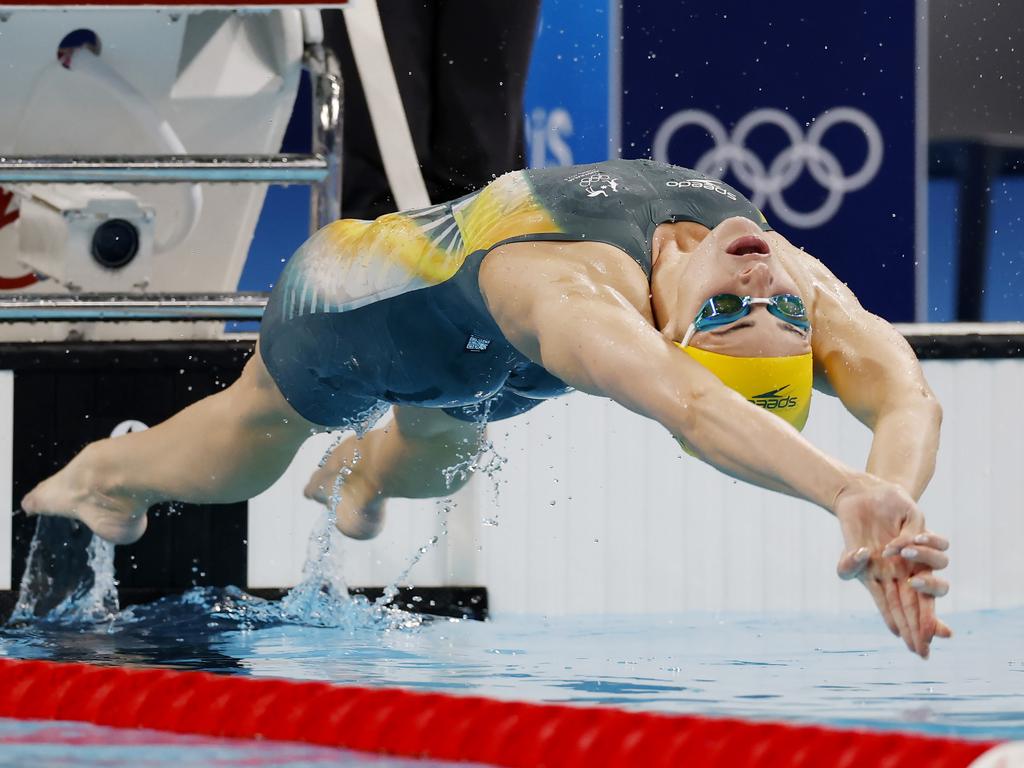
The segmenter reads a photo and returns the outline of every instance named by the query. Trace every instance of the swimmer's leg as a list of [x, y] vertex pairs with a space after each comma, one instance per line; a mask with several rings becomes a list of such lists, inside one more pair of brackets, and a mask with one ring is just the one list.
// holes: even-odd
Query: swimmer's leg
[[146, 528], [146, 509], [156, 503], [172, 500], [197, 503], [227, 503], [249, 498], [268, 488], [286, 468], [300, 445], [311, 433], [320, 429], [297, 414], [282, 396], [267, 371], [257, 351], [236, 382], [224, 390], [195, 403], [151, 429], [91, 443], [63, 469], [38, 485], [22, 500], [22, 509], [29, 514], [59, 515], [79, 519], [100, 536], [119, 545], [137, 540]]
[[[345, 480], [337, 510], [337, 526], [342, 533], [356, 539], [371, 539], [380, 532], [383, 522], [384, 503], [387, 498], [438, 498], [454, 492], [463, 486], [468, 479], [467, 473], [456, 474], [448, 483], [444, 470], [475, 458], [480, 448], [482, 430], [478, 424], [454, 418], [439, 409], [399, 406], [394, 409], [395, 419], [385, 426], [372, 430], [360, 441], [353, 435], [341, 443], [311, 478], [304, 491], [307, 497], [328, 505], [337, 474], [345, 467], [352, 467], [352, 472]], [[356, 450], [360, 459], [352, 463]]]

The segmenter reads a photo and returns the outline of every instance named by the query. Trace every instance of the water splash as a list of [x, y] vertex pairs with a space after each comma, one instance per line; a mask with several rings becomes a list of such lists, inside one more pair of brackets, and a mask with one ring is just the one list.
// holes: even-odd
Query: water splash
[[[374, 607], [383, 608], [393, 600], [399, 593], [400, 585], [406, 581], [413, 568], [418, 564], [423, 557], [435, 547], [440, 539], [439, 535], [433, 535], [426, 543], [419, 547], [408, 564], [397, 577], [384, 587], [383, 594], [373, 603]], [[456, 505], [450, 497], [435, 501], [435, 511], [440, 519], [439, 528], [441, 536], [448, 536], [448, 523], [451, 512]]]
[[[245, 603], [235, 601], [233, 605], [244, 605], [248, 611], [246, 620], [261, 623], [268, 621], [324, 627], [357, 628], [372, 626], [386, 630], [418, 627], [423, 621], [421, 617], [385, 604], [390, 601], [377, 601], [371, 604], [364, 596], [350, 596], [338, 556], [341, 535], [337, 528], [337, 509], [343, 498], [344, 484], [362, 457], [357, 448], [350, 463], [342, 467], [334, 478], [326, 510], [311, 533], [301, 581], [278, 603], [263, 606], [251, 599]], [[340, 436], [327, 451], [319, 466], [325, 466], [330, 456], [342, 443]]]
[[[360, 459], [360, 453], [356, 449], [350, 463], [340, 468], [333, 481], [326, 512], [318, 521], [311, 533], [301, 581], [282, 600], [280, 606], [282, 615], [295, 622], [320, 626], [337, 626], [339, 621], [343, 621], [351, 599], [343, 575], [341, 565], [336, 556], [339, 549], [336, 539], [339, 534], [336, 527], [338, 506], [341, 502], [343, 486]], [[331, 445], [318, 466], [325, 466], [331, 455], [342, 443], [340, 437]]]
[[[165, 597], [151, 603], [128, 607], [118, 615], [112, 625], [111, 632], [122, 631], [185, 635], [196, 635], [235, 630], [249, 631], [285, 625], [311, 626], [338, 629], [349, 632], [365, 630], [383, 631], [412, 630], [420, 627], [425, 621], [424, 617], [388, 607], [376, 607], [364, 596], [360, 595], [313, 606], [321, 609], [318, 614], [296, 615], [294, 610], [285, 609], [284, 601], [269, 600], [250, 595], [236, 586], [223, 587], [198, 587], [176, 596]], [[173, 626], [167, 627], [167, 616], [174, 616]]]
[[90, 533], [88, 528], [70, 520], [40, 517], [37, 522], [19, 589], [18, 599], [9, 620], [11, 624], [36, 621], [75, 625], [107, 622], [117, 615], [119, 607], [114, 570], [114, 545]]
[[94, 534], [87, 548], [88, 560], [87, 564], [92, 573], [91, 583], [83, 582], [82, 588], [71, 594], [49, 613], [48, 619], [70, 623], [100, 623], [112, 621], [119, 612], [119, 602], [114, 567], [114, 545]]
[[36, 614], [36, 607], [40, 596], [47, 593], [52, 583], [52, 577], [42, 571], [39, 565], [41, 555], [39, 551], [39, 522], [37, 519], [37, 527], [30, 544], [25, 567], [19, 587], [18, 598], [9, 620], [12, 624], [35, 618]]
[[311, 534], [309, 548], [300, 583], [291, 589], [280, 602], [281, 616], [289, 622], [317, 626], [338, 626], [343, 623], [351, 601], [336, 554], [338, 546], [333, 540], [338, 534], [334, 524], [334, 516], [326, 513], [318, 522]]
[[[288, 621], [316, 626], [339, 626], [345, 622], [352, 603], [336, 554], [338, 550], [337, 509], [342, 499], [342, 493], [345, 482], [360, 459], [360, 452], [356, 450], [350, 463], [341, 467], [333, 481], [326, 512], [312, 529], [301, 581], [287, 593], [280, 603], [281, 614]], [[389, 409], [391, 405], [379, 401], [354, 417], [337, 434], [317, 465], [322, 468], [329, 462], [331, 455], [342, 445], [347, 429], [353, 429], [360, 440]]]
[[[476, 444], [474, 453], [462, 461], [456, 463], [442, 471], [446, 486], [450, 490], [456, 481], [465, 481], [470, 475], [481, 473], [491, 482], [491, 501], [495, 510], [499, 508], [500, 480], [497, 474], [508, 461], [507, 457], [498, 453], [493, 442], [486, 437], [486, 430], [494, 400], [488, 400], [477, 404], [474, 422], [476, 426]], [[499, 525], [499, 516], [496, 511], [492, 516], [481, 519], [484, 526], [495, 527]]]
[[[10, 620], [11, 625], [59, 624], [68, 628], [105, 624], [109, 633], [121, 632], [128, 625], [166, 623], [166, 616], [182, 613], [207, 629], [252, 629], [285, 624], [375, 630], [413, 629], [422, 625], [425, 618], [361, 596], [350, 597], [337, 558], [337, 508], [342, 498], [344, 483], [360, 457], [357, 450], [351, 463], [339, 472], [333, 483], [327, 512], [312, 533], [302, 581], [279, 602], [254, 597], [235, 587], [220, 588], [196, 587], [180, 596], [167, 597], [150, 604], [119, 611], [114, 570], [114, 547], [108, 542], [92, 535], [86, 527], [62, 518], [38, 518], [16, 604]], [[361, 438], [391, 406], [379, 402], [356, 417], [348, 426]], [[321, 461], [322, 468], [345, 434], [341, 432]], [[402, 573], [404, 577], [422, 554]]]
[[340, 428], [344, 431], [350, 429], [354, 431], [359, 439], [363, 438], [391, 408], [391, 404], [382, 400], [376, 402], [365, 410], [356, 414]]

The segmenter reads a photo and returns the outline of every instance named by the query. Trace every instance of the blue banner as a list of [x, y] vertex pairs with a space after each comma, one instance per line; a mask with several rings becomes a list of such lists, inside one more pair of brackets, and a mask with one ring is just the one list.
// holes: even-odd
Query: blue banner
[[611, 26], [615, 21], [610, 15], [610, 7], [616, 0], [543, 0], [524, 102], [528, 166], [537, 167], [595, 162], [609, 158], [609, 97], [614, 97], [609, 88]]
[[826, 263], [856, 293], [866, 307], [892, 321], [913, 321], [915, 306], [915, 4], [886, 2], [749, 4], [746, 0], [678, 0], [671, 2], [637, 0], [622, 5], [622, 157], [649, 157], [696, 169], [734, 184], [759, 207], [776, 230]]

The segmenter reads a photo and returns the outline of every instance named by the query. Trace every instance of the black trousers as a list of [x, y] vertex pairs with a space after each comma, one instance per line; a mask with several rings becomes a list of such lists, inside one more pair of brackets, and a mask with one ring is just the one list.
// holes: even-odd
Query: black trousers
[[[390, 56], [426, 186], [433, 203], [451, 200], [484, 185], [498, 175], [524, 166], [523, 95], [538, 17], [540, 0], [379, 0], [378, 6]], [[324, 10], [325, 41], [338, 55], [345, 83], [342, 207], [345, 218], [374, 218], [395, 209], [340, 10]]]

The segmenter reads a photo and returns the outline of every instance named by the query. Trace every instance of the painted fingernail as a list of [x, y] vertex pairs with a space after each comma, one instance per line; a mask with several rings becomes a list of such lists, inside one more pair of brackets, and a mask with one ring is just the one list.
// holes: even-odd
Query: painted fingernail
[[914, 543], [922, 544], [926, 544], [930, 541], [928, 535], [924, 534], [919, 534], [913, 538]]
[[919, 553], [917, 549], [910, 547], [906, 547], [901, 550], [900, 554], [904, 557], [910, 559], [917, 557]]
[[898, 551], [898, 547], [891, 545], [885, 548], [882, 553], [883, 556], [887, 557], [895, 555]]
[[919, 577], [913, 577], [908, 580], [909, 586], [916, 588], [920, 588], [925, 586], [925, 580]]
[[870, 551], [867, 547], [863, 547], [858, 549], [854, 555], [855, 562], [862, 563], [866, 561], [870, 558]]

